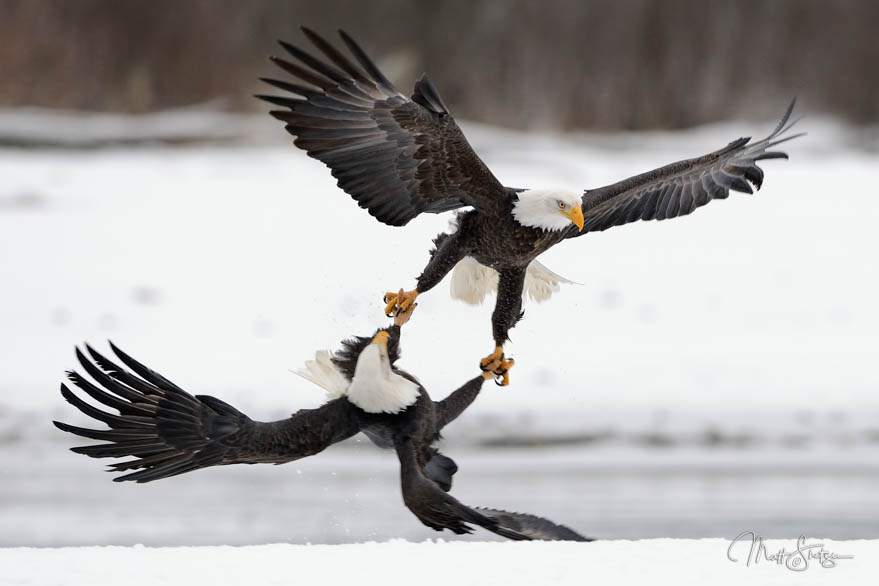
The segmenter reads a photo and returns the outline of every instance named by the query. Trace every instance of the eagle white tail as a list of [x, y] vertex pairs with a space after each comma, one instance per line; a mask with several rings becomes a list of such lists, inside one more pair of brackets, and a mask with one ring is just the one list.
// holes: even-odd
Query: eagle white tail
[[[452, 298], [473, 305], [480, 305], [488, 294], [497, 290], [499, 276], [497, 271], [479, 263], [473, 258], [468, 256], [459, 262], [453, 270], [450, 287]], [[560, 290], [560, 285], [575, 283], [550, 270], [535, 259], [529, 265], [526, 272], [523, 294], [523, 298], [527, 297], [536, 302], [543, 302]]]
[[294, 372], [297, 375], [308, 380], [324, 389], [327, 393], [327, 401], [333, 400], [344, 395], [347, 389], [349, 382], [332, 362], [332, 352], [325, 350], [320, 350], [315, 353], [315, 359], [306, 361], [304, 367]]
[[483, 302], [487, 294], [497, 290], [499, 275], [496, 271], [477, 262], [474, 258], [468, 256], [457, 263], [452, 272], [450, 290], [452, 298], [473, 305], [478, 305]]
[[555, 293], [559, 291], [561, 284], [576, 284], [576, 283], [556, 273], [535, 259], [529, 265], [526, 272], [526, 277], [524, 287], [524, 295], [526, 295], [536, 302], [542, 302], [547, 300]]

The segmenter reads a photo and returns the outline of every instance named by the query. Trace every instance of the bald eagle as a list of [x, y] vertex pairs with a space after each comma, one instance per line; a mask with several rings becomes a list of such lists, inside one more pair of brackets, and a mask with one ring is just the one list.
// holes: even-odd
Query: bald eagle
[[380, 447], [394, 449], [400, 461], [403, 503], [425, 525], [439, 531], [447, 529], [459, 534], [472, 532], [471, 523], [508, 538], [518, 540], [587, 540], [571, 529], [531, 515], [468, 507], [448, 494], [458, 466], [434, 447], [443, 427], [460, 415], [479, 394], [485, 375], [475, 377], [441, 401], [433, 402], [421, 384], [411, 375], [398, 367], [400, 327], [396, 325], [378, 330], [374, 336], [348, 339], [336, 354], [318, 354], [318, 362], [309, 364], [303, 374], [325, 387], [333, 398], [317, 409], [304, 409], [283, 420], [268, 423], [256, 422], [222, 400], [201, 394], [195, 397], [111, 344], [112, 350], [127, 370], [86, 345], [88, 356], [77, 348], [78, 362], [94, 382], [73, 371], [67, 373], [71, 383], [99, 403], [118, 411], [118, 416], [91, 405], [62, 384], [61, 393], [68, 402], [87, 415], [111, 427], [107, 430], [90, 429], [59, 422], [53, 423], [63, 431], [106, 443], [71, 448], [74, 452], [97, 458], [134, 457], [109, 466], [113, 472], [127, 472], [113, 480], [144, 483], [216, 465], [265, 463], [282, 464], [319, 453], [331, 445], [362, 432]]
[[308, 28], [302, 29], [307, 38], [329, 63], [287, 42], [280, 43], [296, 62], [272, 56], [274, 64], [307, 85], [263, 77], [263, 81], [289, 94], [256, 96], [282, 108], [271, 112], [295, 138], [294, 144], [329, 167], [339, 186], [380, 222], [400, 227], [422, 213], [438, 213], [468, 207], [473, 209], [457, 214], [454, 232], [437, 236], [429, 261], [411, 290], [385, 293], [386, 314], [409, 308], [418, 295], [434, 288], [453, 268], [452, 295], [465, 301], [480, 302], [489, 289], [497, 289], [497, 301], [491, 318], [495, 350], [480, 362], [482, 369], [499, 360], [498, 383], [507, 384], [512, 361], [503, 357], [509, 330], [521, 319], [523, 293], [540, 300], [549, 296], [564, 280], [538, 262], [536, 257], [563, 240], [640, 220], [660, 220], [686, 215], [715, 199], [727, 198], [731, 190], [749, 193], [762, 185], [763, 171], [755, 164], [762, 159], [787, 158], [787, 154], [770, 149], [799, 135], [790, 135], [792, 102], [777, 127], [767, 138], [753, 143], [743, 137], [708, 155], [677, 162], [598, 189], [578, 190], [550, 189], [517, 189], [503, 186], [473, 151], [432, 82], [424, 75], [416, 83], [410, 99], [397, 90], [353, 39], [341, 30], [340, 35], [354, 61]]

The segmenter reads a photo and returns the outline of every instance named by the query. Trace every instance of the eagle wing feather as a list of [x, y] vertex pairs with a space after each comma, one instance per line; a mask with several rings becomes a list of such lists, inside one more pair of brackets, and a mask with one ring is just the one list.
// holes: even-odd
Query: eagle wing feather
[[120, 414], [109, 413], [88, 403], [62, 384], [61, 391], [66, 400], [86, 415], [107, 425], [110, 429], [96, 430], [55, 422], [59, 429], [83, 437], [108, 443], [71, 448], [75, 452], [97, 458], [130, 456], [134, 459], [110, 465], [110, 469], [117, 472], [135, 470], [113, 480], [147, 482], [215, 465], [242, 463], [284, 463], [318, 453], [330, 445], [353, 435], [359, 431], [359, 422], [355, 408], [344, 398], [331, 401], [317, 409], [301, 410], [288, 419], [267, 423], [254, 421], [230, 405], [214, 397], [202, 395], [193, 396], [111, 344], [114, 353], [129, 370], [124, 369], [86, 345], [89, 356], [77, 349], [77, 357], [82, 367], [96, 384], [74, 372], [68, 374], [69, 381], [100, 404], [116, 410]]
[[451, 116], [434, 86], [426, 76], [417, 80], [411, 100], [401, 94], [355, 42], [345, 32], [339, 31], [356, 64], [316, 33], [303, 27], [306, 37], [331, 63], [326, 63], [293, 45], [281, 41], [281, 45], [299, 64], [275, 57], [271, 60], [283, 70], [309, 85], [305, 86], [275, 79], [263, 79], [267, 84], [286, 92], [286, 96], [256, 96], [284, 109], [270, 112], [274, 117], [286, 123], [286, 130], [296, 137], [294, 144], [329, 167], [339, 186], [382, 223], [397, 226], [404, 225], [421, 213], [438, 213], [467, 206], [485, 210], [498, 206], [507, 196], [502, 186], [476, 154]]
[[726, 199], [732, 190], [753, 194], [751, 184], [759, 190], [762, 185], [764, 174], [756, 162], [769, 159], [788, 158], [786, 153], [769, 149], [804, 134], [787, 134], [797, 120], [791, 121], [790, 117], [796, 100], [790, 103], [780, 122], [769, 136], [752, 144], [749, 138], [741, 138], [730, 143], [725, 147], [701, 157], [681, 161], [632, 177], [611, 185], [586, 191], [582, 198], [584, 224], [582, 232], [575, 227], [565, 236], [573, 237], [640, 220], [661, 220], [686, 215], [715, 199]]

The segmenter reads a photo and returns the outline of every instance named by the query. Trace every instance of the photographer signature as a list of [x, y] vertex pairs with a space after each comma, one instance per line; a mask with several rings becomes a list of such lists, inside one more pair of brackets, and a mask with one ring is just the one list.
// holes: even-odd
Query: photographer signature
[[804, 571], [808, 569], [810, 562], [815, 561], [823, 568], [835, 568], [838, 560], [847, 559], [854, 559], [853, 555], [838, 554], [824, 549], [823, 543], [807, 544], [805, 536], [801, 535], [796, 542], [796, 549], [788, 551], [784, 547], [773, 553], [769, 552], [763, 542], [763, 538], [754, 531], [746, 531], [733, 538], [727, 551], [728, 560], [738, 563], [739, 559], [732, 554], [736, 548], [740, 550], [748, 543], [748, 551], [746, 566], [755, 565], [760, 561], [772, 562], [778, 565], [782, 565], [792, 571]]

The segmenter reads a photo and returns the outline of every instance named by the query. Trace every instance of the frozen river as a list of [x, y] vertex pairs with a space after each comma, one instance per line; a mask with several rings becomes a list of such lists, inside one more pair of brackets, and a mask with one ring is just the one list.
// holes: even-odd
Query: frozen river
[[[452, 446], [447, 450], [460, 466], [452, 493], [465, 503], [541, 514], [596, 538], [699, 537], [731, 537], [750, 529], [769, 537], [879, 538], [879, 449], [867, 447], [817, 451], [591, 447], [482, 449]], [[404, 538], [417, 541], [437, 537], [449, 540], [461, 538], [425, 528], [402, 506], [395, 456], [364, 442], [342, 444], [317, 457], [282, 466], [243, 466], [210, 469], [145, 485], [112, 483], [99, 462], [65, 451], [70, 443], [54, 441], [5, 445], [0, 450], [0, 546], [49, 546], [109, 544], [186, 545], [286, 543], [341, 543]], [[494, 535], [480, 531], [462, 539], [493, 540]]]

